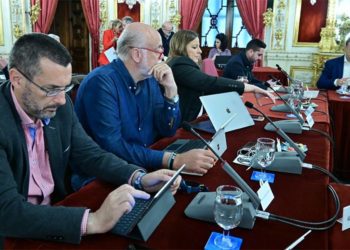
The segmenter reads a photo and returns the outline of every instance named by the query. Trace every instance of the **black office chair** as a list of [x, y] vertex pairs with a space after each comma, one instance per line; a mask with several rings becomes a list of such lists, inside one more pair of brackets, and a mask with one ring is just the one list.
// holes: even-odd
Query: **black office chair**
[[74, 104], [75, 101], [75, 98], [79, 87], [81, 82], [82, 82], [86, 75], [84, 74], [77, 74], [73, 73], [72, 76], [71, 83], [74, 83], [75, 86], [74, 87], [68, 94], [72, 100]]

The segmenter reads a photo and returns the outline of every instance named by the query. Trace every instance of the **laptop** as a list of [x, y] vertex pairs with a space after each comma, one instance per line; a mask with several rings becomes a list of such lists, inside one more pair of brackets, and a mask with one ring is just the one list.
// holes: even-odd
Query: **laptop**
[[[192, 149], [204, 149], [207, 147], [204, 142], [198, 139], [199, 140], [187, 139], [179, 139], [167, 146], [167, 147], [163, 150], [169, 152], [181, 153], [186, 152]], [[208, 143], [215, 151], [220, 156], [226, 151], [227, 147], [225, 131], [225, 128], [236, 115], [237, 114], [232, 114], [231, 116], [221, 127], [214, 135]]]
[[201, 96], [200, 99], [216, 131], [218, 131], [224, 122], [228, 120], [232, 115], [232, 114], [236, 114], [234, 118], [225, 126], [225, 132], [231, 131], [254, 125], [255, 124], [252, 118], [238, 93], [236, 92], [228, 92], [224, 93], [204, 96]]
[[214, 63], [216, 67], [216, 68], [220, 69], [224, 69], [226, 65], [231, 58], [233, 56], [223, 56], [217, 55], [219, 56], [216, 56]]
[[147, 241], [150, 236], [175, 203], [175, 200], [171, 192], [170, 187], [177, 177], [182, 171], [185, 167], [184, 163], [175, 173], [171, 178], [154, 196], [147, 200], [139, 198], [135, 198], [135, 204], [132, 210], [128, 213], [123, 215], [110, 232], [119, 235], [139, 240]]

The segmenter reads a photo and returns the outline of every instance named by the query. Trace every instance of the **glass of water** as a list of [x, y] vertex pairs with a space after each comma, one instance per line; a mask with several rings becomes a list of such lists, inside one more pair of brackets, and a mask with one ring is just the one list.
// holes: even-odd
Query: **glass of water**
[[242, 190], [237, 187], [229, 185], [222, 185], [217, 188], [216, 193], [216, 197], [214, 207], [214, 215], [216, 223], [225, 230], [222, 235], [218, 235], [214, 240], [215, 245], [222, 249], [230, 249], [235, 248], [237, 243], [231, 240], [229, 236], [229, 230], [234, 228], [238, 226], [241, 220], [243, 214], [242, 197]]
[[261, 185], [267, 178], [266, 177], [265, 168], [270, 165], [273, 161], [275, 156], [275, 140], [270, 138], [266, 138], [262, 137], [257, 139], [256, 150], [256, 156], [255, 158], [258, 164], [261, 166], [262, 170], [259, 177], [260, 177], [260, 181]]

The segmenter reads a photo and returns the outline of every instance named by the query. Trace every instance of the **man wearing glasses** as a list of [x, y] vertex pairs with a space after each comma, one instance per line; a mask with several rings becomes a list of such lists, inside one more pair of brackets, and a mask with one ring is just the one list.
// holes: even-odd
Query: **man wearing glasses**
[[[209, 150], [196, 149], [178, 155], [147, 148], [161, 137], [173, 136], [181, 120], [180, 115], [177, 89], [172, 72], [168, 65], [162, 62], [163, 54], [162, 42], [159, 33], [150, 26], [142, 23], [131, 23], [125, 29], [119, 39], [117, 47], [118, 58], [108, 65], [95, 69], [85, 77], [78, 90], [75, 105], [75, 109], [79, 119], [88, 134], [103, 148], [132, 163], [151, 170], [163, 168], [176, 169], [186, 162], [187, 171], [205, 174], [215, 161], [215, 157]], [[78, 188], [90, 181], [83, 173], [76, 172], [77, 174], [73, 180], [73, 187]]]
[[[116, 156], [101, 149], [84, 131], [74, 113], [72, 102], [66, 96], [66, 92], [72, 89], [71, 78], [72, 71], [71, 58], [67, 50], [58, 42], [44, 34], [33, 33], [25, 35], [17, 40], [10, 54], [9, 65], [10, 82], [0, 84], [0, 246], [2, 250], [2, 237], [18, 237], [49, 240], [61, 242], [79, 243], [83, 235], [108, 232], [123, 214], [131, 210], [135, 202], [134, 197], [148, 199], [150, 194], [134, 188], [130, 184], [149, 192], [154, 192], [175, 172], [168, 170], [161, 170], [145, 175], [144, 170], [134, 165], [129, 164]], [[73, 166], [80, 171], [88, 175], [96, 176], [102, 180], [117, 185], [124, 184], [109, 194], [99, 209], [93, 212], [83, 207], [50, 206], [68, 195], [71, 188], [67, 185], [71, 170], [69, 166]], [[173, 192], [179, 185], [180, 179], [173, 185]]]
[[167, 21], [163, 23], [161, 28], [158, 29], [158, 33], [159, 32], [161, 36], [164, 49], [164, 56], [168, 57], [170, 41], [173, 35], [174, 35], [173, 28], [173, 24], [169, 21]]

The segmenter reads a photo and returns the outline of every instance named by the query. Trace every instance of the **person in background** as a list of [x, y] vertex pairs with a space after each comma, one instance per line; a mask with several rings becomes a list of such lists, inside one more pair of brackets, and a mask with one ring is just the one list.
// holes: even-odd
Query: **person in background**
[[[128, 163], [112, 154], [101, 149], [85, 132], [79, 123], [74, 111], [73, 104], [65, 93], [72, 89], [71, 78], [72, 73], [71, 56], [63, 45], [43, 34], [33, 33], [21, 36], [15, 43], [9, 56], [9, 69], [10, 81], [0, 85], [0, 219], [0, 243], [6, 237], [37, 239], [78, 244], [84, 235], [108, 232], [124, 213], [128, 213], [135, 204], [134, 197], [146, 199], [150, 197], [148, 193], [138, 189], [144, 188], [146, 192], [155, 192], [173, 175], [175, 171], [163, 170], [146, 174], [142, 168]], [[50, 206], [69, 195], [71, 188], [66, 181], [70, 176], [72, 165], [87, 175], [96, 176], [100, 179], [120, 187], [111, 192], [96, 211], [83, 207]], [[181, 179], [178, 178], [171, 189], [174, 193], [178, 187]]]
[[200, 46], [198, 34], [190, 30], [182, 30], [175, 33], [171, 41], [170, 46], [169, 57], [167, 61], [173, 72], [175, 80], [179, 90], [180, 104], [180, 108], [182, 115], [182, 120], [187, 121], [191, 121], [197, 118], [201, 113], [201, 103], [199, 97], [204, 95], [235, 91], [242, 95], [244, 92], [254, 92], [263, 94], [269, 96], [274, 102], [274, 96], [264, 90], [253, 85], [222, 77], [216, 77], [208, 75], [202, 72], [198, 64], [202, 53]]
[[228, 44], [228, 40], [226, 35], [224, 33], [220, 33], [216, 35], [214, 47], [209, 51], [209, 55], [208, 58], [212, 59], [214, 62], [217, 56], [231, 56], [231, 51], [227, 48]]
[[173, 28], [173, 24], [169, 21], [167, 21], [163, 23], [161, 28], [158, 29], [159, 34], [160, 33], [162, 40], [164, 51], [163, 55], [167, 57], [169, 52], [169, 47], [170, 41], [173, 35], [174, 35]]
[[261, 60], [263, 55], [266, 44], [262, 41], [258, 39], [252, 39], [247, 45], [245, 49], [239, 54], [234, 56], [229, 60], [224, 69], [223, 77], [234, 79], [236, 79], [240, 76], [246, 76], [249, 83], [258, 86], [258, 87], [266, 90], [267, 88], [262, 81], [255, 78], [252, 72], [254, 65], [257, 61], [257, 60]]
[[104, 52], [109, 49], [113, 47], [115, 50], [117, 42], [117, 41], [120, 35], [123, 30], [123, 24], [121, 20], [117, 19], [118, 20], [113, 20], [111, 23], [111, 29], [105, 30], [103, 34], [103, 50], [100, 54], [98, 59], [99, 65], [105, 65], [110, 63], [106, 56]]
[[337, 89], [344, 84], [349, 84], [350, 76], [350, 36], [346, 39], [344, 47], [344, 55], [330, 60], [326, 61], [324, 68], [319, 79], [316, 86], [320, 89], [333, 89], [333, 90]]
[[[117, 48], [118, 58], [108, 65], [95, 69], [86, 76], [79, 87], [75, 103], [75, 109], [79, 119], [88, 134], [103, 148], [130, 162], [151, 170], [163, 168], [178, 169], [185, 163], [187, 171], [204, 174], [212, 167], [216, 159], [214, 155], [209, 150], [197, 149], [178, 154], [148, 148], [160, 138], [173, 136], [180, 124], [181, 117], [179, 109], [179, 101], [177, 89], [172, 72], [168, 65], [162, 61], [163, 57], [163, 49], [160, 34], [149, 25], [136, 22], [128, 25], [119, 39]], [[77, 173], [74, 186], [78, 188], [91, 180], [82, 173]]]
[[129, 16], [125, 16], [122, 18], [123, 28], [124, 30], [127, 26], [128, 25], [134, 22], [133, 18]]

